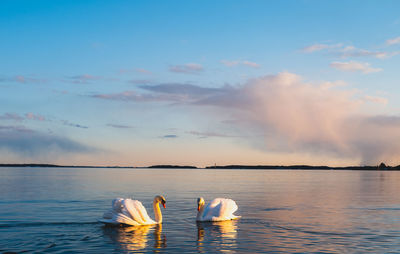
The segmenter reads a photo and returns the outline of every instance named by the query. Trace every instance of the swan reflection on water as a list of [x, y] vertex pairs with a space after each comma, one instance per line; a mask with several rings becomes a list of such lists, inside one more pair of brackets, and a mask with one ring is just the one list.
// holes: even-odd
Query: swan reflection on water
[[135, 251], [145, 249], [148, 245], [149, 240], [147, 235], [154, 230], [153, 234], [154, 240], [154, 249], [166, 248], [166, 239], [165, 235], [162, 235], [162, 225], [158, 223], [158, 225], [138, 226], [113, 227], [107, 226], [103, 226], [104, 235], [108, 236], [121, 250], [130, 251]]
[[236, 238], [237, 240], [237, 233], [238, 225], [237, 227], [238, 220], [227, 220], [229, 221], [211, 222], [197, 222], [197, 248], [199, 252], [206, 253], [209, 246], [214, 246], [211, 248], [216, 248], [220, 251], [227, 252], [233, 252], [237, 245]]

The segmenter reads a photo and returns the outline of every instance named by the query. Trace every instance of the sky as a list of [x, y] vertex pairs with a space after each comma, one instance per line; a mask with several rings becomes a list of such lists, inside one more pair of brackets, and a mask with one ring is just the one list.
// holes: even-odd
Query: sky
[[146, 166], [158, 164], [191, 165], [199, 166], [240, 164], [251, 165], [291, 165], [298, 164], [338, 166], [355, 165], [400, 164], [400, 1], [394, 1], [206, 1], [39, 1], [2, 0], [0, 6], [0, 163], [48, 163], [72, 165], [101, 165]]

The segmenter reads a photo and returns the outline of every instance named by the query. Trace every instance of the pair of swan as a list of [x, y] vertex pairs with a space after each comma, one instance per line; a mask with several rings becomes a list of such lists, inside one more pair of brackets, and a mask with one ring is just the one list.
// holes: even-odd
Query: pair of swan
[[[160, 207], [160, 203], [166, 209], [166, 201], [164, 197], [158, 194], [153, 201], [153, 208], [155, 216], [155, 220], [150, 218], [145, 208], [139, 200], [117, 198], [112, 201], [112, 208], [104, 214], [102, 219], [98, 220], [102, 223], [115, 225], [133, 225], [131, 226], [162, 224], [162, 215]], [[238, 208], [234, 200], [222, 198], [217, 198], [213, 200], [206, 206], [203, 198], [198, 198], [197, 203], [198, 204], [197, 208], [198, 212], [196, 220], [199, 221], [221, 221], [237, 219], [241, 217], [233, 214]]]

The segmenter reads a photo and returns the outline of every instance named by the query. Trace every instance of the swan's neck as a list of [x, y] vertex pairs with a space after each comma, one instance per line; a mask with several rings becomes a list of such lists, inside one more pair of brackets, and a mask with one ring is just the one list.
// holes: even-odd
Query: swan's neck
[[155, 199], [154, 198], [153, 204], [153, 208], [155, 216], [155, 220], [157, 224], [162, 223], [162, 215], [161, 210], [159, 204], [159, 202]]
[[198, 212], [196, 220], [198, 221], [202, 221], [201, 220], [204, 210], [204, 204], [200, 206], [200, 210]]

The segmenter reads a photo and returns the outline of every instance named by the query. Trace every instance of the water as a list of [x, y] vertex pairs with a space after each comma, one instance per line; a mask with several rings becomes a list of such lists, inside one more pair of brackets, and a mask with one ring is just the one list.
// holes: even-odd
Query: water
[[[88, 169], [66, 168], [0, 168], [0, 252], [53, 253], [154, 253], [292, 253], [296, 252], [343, 253], [369, 253], [400, 252], [400, 172], [309, 170], [212, 170], [190, 169], [110, 169], [92, 168]], [[168, 209], [162, 210], [164, 219], [162, 226], [113, 228], [105, 227], [96, 221], [110, 207], [113, 197], [131, 197], [141, 200], [153, 218], [152, 199], [157, 194], [165, 195]], [[237, 221], [196, 224], [196, 199], [202, 195], [206, 201], [216, 197], [228, 197], [234, 199], [239, 207], [237, 214], [243, 217]]]

